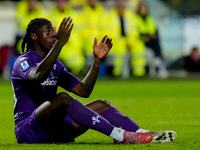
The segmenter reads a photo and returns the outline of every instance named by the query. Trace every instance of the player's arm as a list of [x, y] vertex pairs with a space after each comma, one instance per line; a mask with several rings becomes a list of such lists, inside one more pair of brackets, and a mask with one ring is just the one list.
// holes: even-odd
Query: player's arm
[[92, 91], [96, 81], [98, 74], [101, 61], [107, 54], [112, 47], [112, 42], [111, 44], [112, 39], [107, 37], [107, 35], [105, 35], [102, 39], [100, 43], [97, 46], [97, 40], [95, 37], [93, 48], [93, 53], [94, 55], [93, 62], [89, 71], [85, 77], [82, 81], [83, 82], [78, 83], [72, 90], [72, 92], [80, 96], [85, 97], [89, 97]]
[[63, 46], [65, 45], [69, 38], [71, 34], [71, 31], [73, 27], [72, 19], [69, 16], [68, 18], [64, 18], [61, 23], [57, 33], [56, 40], [55, 44], [54, 45], [51, 49], [50, 51], [40, 64], [35, 68], [31, 70], [28, 76], [28, 79], [34, 81], [43, 82], [49, 74], [60, 52]]

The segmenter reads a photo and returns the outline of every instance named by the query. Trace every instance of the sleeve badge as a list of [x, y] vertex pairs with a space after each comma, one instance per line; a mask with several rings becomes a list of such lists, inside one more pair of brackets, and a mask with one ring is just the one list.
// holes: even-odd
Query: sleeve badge
[[25, 61], [21, 63], [21, 65], [24, 71], [25, 70], [29, 68], [29, 65], [27, 61]]

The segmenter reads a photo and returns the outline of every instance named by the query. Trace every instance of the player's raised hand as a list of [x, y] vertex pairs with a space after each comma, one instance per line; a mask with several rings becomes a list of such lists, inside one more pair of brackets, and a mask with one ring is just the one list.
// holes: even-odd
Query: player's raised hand
[[108, 37], [107, 36], [106, 34], [102, 39], [100, 43], [97, 45], [97, 38], [94, 39], [93, 51], [94, 55], [100, 59], [104, 58], [110, 50], [111, 49], [113, 44], [112, 43], [112, 39]]
[[57, 34], [57, 40], [63, 44], [63, 45], [66, 44], [67, 40], [68, 41], [71, 34], [71, 32], [73, 27], [72, 18], [70, 17], [65, 18], [67, 17], [65, 17], [62, 21], [59, 27]]

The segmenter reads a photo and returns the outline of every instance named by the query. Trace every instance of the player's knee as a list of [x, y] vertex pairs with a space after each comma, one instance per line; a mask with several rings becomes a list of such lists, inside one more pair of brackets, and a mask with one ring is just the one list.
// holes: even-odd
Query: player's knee
[[105, 102], [103, 103], [105, 103], [111, 106], [111, 103], [107, 100], [101, 100]]
[[73, 102], [74, 100], [75, 99], [68, 94], [64, 92], [62, 92], [57, 95], [58, 96], [57, 101], [58, 102], [60, 103], [60, 105], [70, 106]]
[[111, 107], [111, 103], [109, 101], [105, 100], [97, 100], [95, 101], [99, 103], [99, 105], [102, 105], [104, 107]]

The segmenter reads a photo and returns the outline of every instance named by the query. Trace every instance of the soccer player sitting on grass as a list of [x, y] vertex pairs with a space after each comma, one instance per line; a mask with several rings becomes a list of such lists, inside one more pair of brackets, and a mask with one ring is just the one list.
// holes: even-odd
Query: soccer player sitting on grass
[[15, 134], [18, 143], [65, 143], [74, 141], [74, 139], [85, 132], [90, 128], [98, 131], [112, 138], [116, 144], [123, 144], [127, 143], [136, 144], [143, 144], [153, 142], [169, 142], [175, 139], [176, 133], [172, 131], [151, 132], [142, 129], [129, 117], [125, 116], [114, 107], [107, 101], [103, 100], [97, 100], [85, 105], [67, 93], [63, 92], [57, 94], [57, 87], [59, 86], [82, 97], [89, 97], [92, 91], [97, 78], [101, 60], [103, 59], [112, 47], [112, 39], [106, 36], [102, 38], [101, 42], [97, 45], [97, 40], [95, 37], [93, 48], [94, 57], [93, 62], [89, 71], [85, 78], [81, 81], [65, 69], [64, 65], [57, 59], [62, 48], [67, 42], [70, 36], [73, 26], [72, 19], [69, 17], [63, 19], [57, 33], [55, 28], [49, 20], [42, 18], [37, 18], [31, 21], [28, 26], [22, 44], [22, 50], [23, 54], [15, 62], [11, 77], [14, 91], [14, 108]]

